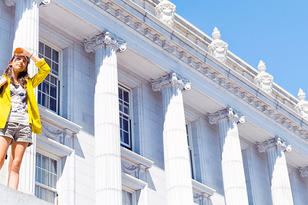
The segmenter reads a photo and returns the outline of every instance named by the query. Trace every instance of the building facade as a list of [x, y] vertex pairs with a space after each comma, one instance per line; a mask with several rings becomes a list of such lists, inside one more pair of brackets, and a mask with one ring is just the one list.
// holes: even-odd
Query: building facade
[[[167, 0], [0, 0], [0, 68], [2, 72], [7, 66], [13, 48], [24, 47], [45, 58], [52, 72], [36, 90], [43, 130], [42, 135], [33, 135], [34, 143], [26, 152], [22, 165], [19, 190], [51, 203], [65, 205], [93, 204], [108, 205], [271, 205], [305, 205], [308, 198], [308, 106], [304, 91], [300, 89], [298, 99], [274, 83], [273, 76], [267, 73], [265, 63], [261, 60], [256, 69], [228, 50], [228, 44], [223, 41], [219, 30], [214, 28], [211, 37], [199, 30], [176, 13], [176, 6]], [[0, 183], [7, 184], [7, 161], [0, 173]], [[34, 75], [37, 69], [31, 63], [30, 74]]]

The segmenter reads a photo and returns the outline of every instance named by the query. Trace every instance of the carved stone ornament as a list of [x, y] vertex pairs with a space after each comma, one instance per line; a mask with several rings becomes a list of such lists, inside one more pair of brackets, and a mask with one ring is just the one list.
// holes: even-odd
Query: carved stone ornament
[[292, 147], [286, 141], [281, 138], [276, 136], [276, 137], [265, 141], [261, 143], [257, 144], [258, 151], [260, 152], [264, 152], [269, 149], [276, 147], [278, 149], [279, 149], [284, 152], [288, 152], [292, 151]]
[[190, 90], [191, 88], [191, 83], [186, 79], [175, 73], [171, 73], [152, 81], [152, 89], [155, 91], [161, 91], [163, 88], [171, 86], [173, 87], [177, 87], [182, 90]]
[[156, 7], [156, 15], [161, 21], [170, 26], [172, 26], [174, 22], [174, 15], [176, 10], [176, 6], [174, 4], [167, 0], [162, 0]]
[[254, 81], [257, 86], [262, 90], [267, 93], [270, 94], [272, 93], [273, 81], [273, 76], [267, 73], [266, 71], [266, 67], [265, 63], [261, 60], [260, 59], [258, 66], [258, 74], [255, 78]]
[[302, 167], [298, 169], [300, 173], [301, 177], [307, 177], [308, 175], [308, 166], [304, 167]]
[[209, 54], [213, 56], [219, 60], [220, 61], [224, 63], [225, 63], [227, 58], [228, 44], [220, 39], [221, 37], [220, 31], [215, 27], [213, 31], [212, 36], [213, 40], [208, 47], [209, 51]]
[[295, 107], [296, 112], [300, 114], [304, 119], [308, 120], [308, 102], [304, 99], [306, 99], [306, 95], [304, 91], [300, 88], [298, 93], [298, 97], [299, 101]]
[[89, 39], [85, 39], [84, 41], [84, 45], [85, 51], [89, 53], [94, 52], [95, 52], [96, 49], [101, 46], [111, 46], [118, 52], [123, 52], [127, 49], [127, 45], [125, 41], [120, 39], [114, 35], [107, 31], [97, 35]]
[[209, 119], [209, 123], [212, 124], [217, 124], [219, 121], [227, 118], [229, 120], [233, 120], [237, 123], [245, 123], [245, 116], [241, 115], [240, 113], [236, 111], [232, 108], [231, 107], [227, 107], [227, 108], [218, 111], [212, 114], [210, 114], [208, 115]]
[[10, 6], [15, 6], [17, 0], [4, 0], [4, 2], [7, 6], [12, 7]]

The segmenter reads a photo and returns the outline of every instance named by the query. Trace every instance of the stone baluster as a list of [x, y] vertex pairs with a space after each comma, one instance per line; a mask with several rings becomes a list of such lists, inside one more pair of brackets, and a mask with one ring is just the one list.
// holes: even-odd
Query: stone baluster
[[[27, 49], [35, 55], [39, 54], [38, 53], [39, 35], [39, 9], [38, 0], [5, 0], [6, 6], [15, 6], [14, 36], [13, 45], [13, 50], [17, 47], [22, 47]], [[37, 135], [33, 134], [33, 145], [28, 148], [27, 149], [24, 155], [23, 160], [20, 171], [19, 188], [22, 191], [27, 193], [34, 194], [35, 186], [35, 166], [36, 144], [36, 136]], [[37, 68], [35, 66], [33, 62], [31, 62], [28, 68], [28, 72], [31, 77], [36, 73]]]
[[119, 113], [118, 86], [117, 52], [122, 52], [126, 50], [126, 43], [115, 36], [108, 32], [103, 33], [85, 41], [85, 48], [86, 52], [95, 52], [95, 68], [96, 74], [95, 97], [94, 107], [95, 111], [95, 182], [96, 204], [103, 204], [122, 205], [122, 190], [121, 167], [120, 136]]
[[152, 82], [152, 87], [154, 91], [162, 91], [162, 100], [164, 121], [163, 130], [164, 156], [166, 176], [167, 205], [187, 205], [193, 203], [193, 198], [191, 174], [189, 154], [188, 151], [188, 145], [186, 133], [185, 119], [182, 90], [190, 90], [190, 83], [175, 73], [171, 73]]
[[271, 187], [271, 192], [273, 205], [293, 205], [293, 200], [290, 183], [287, 165], [285, 154], [285, 152], [291, 152], [291, 146], [289, 145], [279, 137], [274, 138], [266, 141], [262, 143], [258, 144], [258, 148], [259, 152], [267, 152], [268, 169], [269, 168]]
[[248, 205], [248, 198], [246, 186], [244, 170], [238, 128], [237, 124], [245, 122], [244, 116], [239, 116], [232, 108], [228, 108], [219, 111], [215, 113], [209, 115], [209, 120], [210, 124], [218, 124], [222, 156], [221, 164], [222, 168], [222, 173], [226, 205]]

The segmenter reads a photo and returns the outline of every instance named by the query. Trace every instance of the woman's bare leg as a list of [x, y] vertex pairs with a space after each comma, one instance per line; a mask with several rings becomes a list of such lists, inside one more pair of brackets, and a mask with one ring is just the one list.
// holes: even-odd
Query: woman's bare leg
[[9, 146], [10, 144], [12, 139], [7, 137], [1, 136], [0, 137], [0, 171], [4, 163], [6, 154]]
[[11, 154], [10, 158], [9, 167], [8, 186], [12, 188], [17, 190], [19, 181], [19, 172], [23, 156], [26, 149], [28, 145], [28, 142], [14, 142], [12, 145], [11, 150]]

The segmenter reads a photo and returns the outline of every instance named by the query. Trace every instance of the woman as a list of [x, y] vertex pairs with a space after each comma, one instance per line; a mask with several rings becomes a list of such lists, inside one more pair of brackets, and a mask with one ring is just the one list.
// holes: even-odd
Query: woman
[[[40, 59], [37, 57], [30, 54], [30, 52], [23, 48], [16, 48], [13, 56], [3, 74], [0, 78], [0, 170], [2, 168], [9, 145], [11, 144], [11, 154], [8, 173], [8, 186], [14, 189], [18, 189], [19, 177], [19, 172], [23, 156], [26, 148], [32, 144], [32, 132], [39, 134], [41, 134], [41, 124], [35, 95], [33, 89], [41, 83], [47, 76], [50, 71], [50, 68], [44, 59]], [[39, 70], [35, 77], [29, 78], [27, 70], [30, 59], [34, 61]]]

